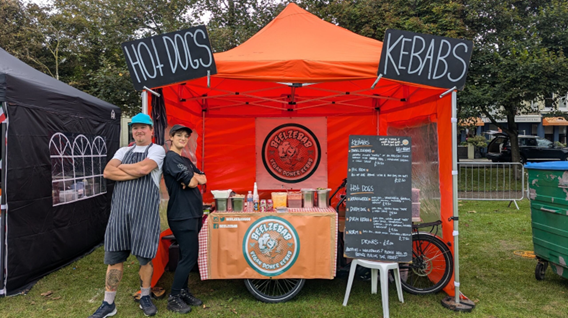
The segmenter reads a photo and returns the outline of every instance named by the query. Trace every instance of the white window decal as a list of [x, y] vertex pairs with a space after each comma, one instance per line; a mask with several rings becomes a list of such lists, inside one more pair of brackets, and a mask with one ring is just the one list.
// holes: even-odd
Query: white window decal
[[58, 132], [53, 135], [49, 144], [52, 172], [52, 192], [53, 206], [65, 204], [86, 199], [106, 193], [106, 182], [103, 176], [103, 170], [106, 165], [107, 151], [106, 142], [101, 136], [91, 137], [82, 134], [76, 135], [68, 135]]

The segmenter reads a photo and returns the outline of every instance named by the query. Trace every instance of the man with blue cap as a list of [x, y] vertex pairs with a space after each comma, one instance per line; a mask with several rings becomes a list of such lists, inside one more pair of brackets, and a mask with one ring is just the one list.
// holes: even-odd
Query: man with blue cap
[[114, 316], [117, 312], [114, 300], [123, 272], [123, 264], [131, 254], [136, 256], [140, 265], [139, 271], [141, 287], [140, 307], [146, 316], [152, 316], [156, 314], [157, 310], [150, 297], [151, 282], [153, 271], [152, 260], [156, 254], [158, 246], [160, 231], [160, 222], [159, 211], [160, 195], [159, 190], [162, 165], [165, 155], [164, 147], [152, 144], [153, 130], [153, 122], [147, 114], [139, 113], [133, 117], [130, 125], [135, 142], [133, 146], [120, 148], [106, 166], [104, 172], [104, 178], [116, 181], [112, 197], [111, 212], [106, 230], [104, 242], [105, 250], [104, 262], [108, 265], [106, 276], [106, 286], [104, 300], [102, 304], [90, 318], [101, 318]]

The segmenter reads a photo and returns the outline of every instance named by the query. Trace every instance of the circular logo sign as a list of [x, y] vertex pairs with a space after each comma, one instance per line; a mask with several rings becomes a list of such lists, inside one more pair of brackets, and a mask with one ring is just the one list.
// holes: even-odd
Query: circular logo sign
[[303, 181], [310, 177], [317, 169], [319, 165], [321, 157], [321, 150], [319, 142], [313, 132], [301, 125], [291, 123], [278, 126], [267, 135], [262, 146], [262, 157], [263, 163], [267, 171], [277, 180], [288, 183], [295, 183]]
[[287, 271], [295, 262], [300, 251], [300, 242], [296, 231], [292, 225], [287, 221], [281, 218], [272, 216], [268, 216], [255, 221], [248, 229], [243, 240], [243, 254], [248, 263], [254, 270], [263, 275], [271, 277], [279, 275]]

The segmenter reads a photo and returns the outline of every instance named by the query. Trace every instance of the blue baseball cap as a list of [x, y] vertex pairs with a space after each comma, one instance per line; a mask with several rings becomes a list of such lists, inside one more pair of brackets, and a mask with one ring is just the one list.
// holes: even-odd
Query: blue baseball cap
[[148, 125], [153, 126], [153, 123], [151, 117], [148, 115], [143, 113], [139, 113], [133, 117], [132, 118], [131, 122], [127, 125], [131, 126], [133, 124], [144, 124]]

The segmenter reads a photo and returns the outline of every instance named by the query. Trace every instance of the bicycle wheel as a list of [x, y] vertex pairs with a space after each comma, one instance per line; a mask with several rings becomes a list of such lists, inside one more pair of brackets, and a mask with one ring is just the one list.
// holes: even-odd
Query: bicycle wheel
[[423, 233], [421, 232], [412, 234], [413, 255], [411, 264], [399, 264], [402, 287], [404, 291], [413, 294], [423, 294], [436, 293], [442, 290], [450, 280], [453, 273], [453, 260], [452, 255], [448, 247], [437, 237], [429, 233]]
[[245, 279], [244, 283], [248, 290], [254, 297], [263, 302], [272, 303], [285, 302], [295, 297], [302, 288], [305, 282], [305, 279]]

